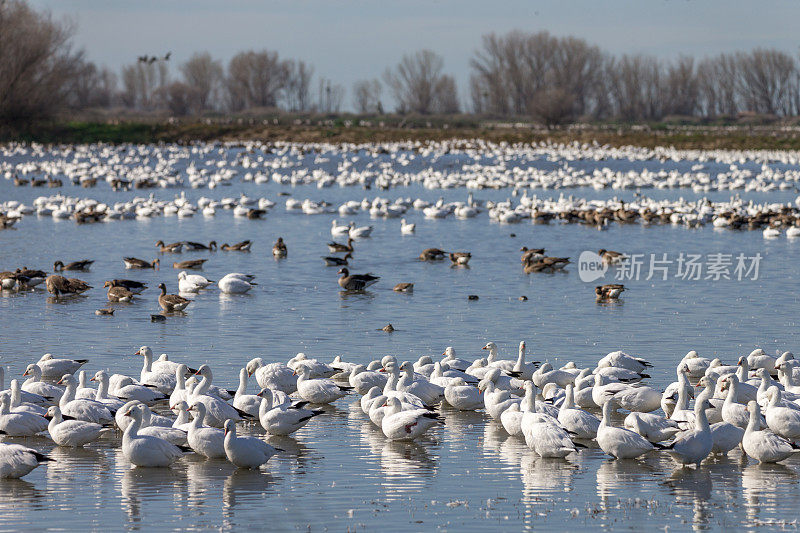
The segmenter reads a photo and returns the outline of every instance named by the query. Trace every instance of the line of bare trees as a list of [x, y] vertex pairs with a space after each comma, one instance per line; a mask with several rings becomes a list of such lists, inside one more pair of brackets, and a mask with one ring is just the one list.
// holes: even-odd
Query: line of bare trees
[[[452, 114], [464, 111], [502, 118], [532, 118], [550, 124], [579, 120], [655, 121], [668, 117], [733, 117], [745, 113], [778, 116], [800, 116], [800, 59], [779, 50], [758, 48], [749, 52], [726, 53], [700, 60], [685, 55], [667, 61], [646, 55], [612, 55], [582, 39], [516, 31], [502, 35], [486, 34], [472, 57], [467, 104], [460, 102], [456, 80], [446, 73], [443, 58], [429, 49], [408, 54], [378, 78], [358, 81], [351, 88], [351, 106], [359, 114], [384, 114], [389, 106], [400, 114]], [[24, 0], [0, 0], [0, 120], [11, 122], [47, 117], [65, 109], [124, 108], [139, 111], [167, 111], [174, 115], [198, 115], [211, 112], [240, 112], [250, 110], [339, 113], [345, 104], [345, 87], [325, 78], [315, 78], [313, 67], [301, 60], [282, 59], [276, 51], [252, 50], [238, 53], [225, 64], [204, 51], [171, 69], [171, 56], [140, 56], [120, 69], [119, 74], [91, 62], [71, 47], [72, 27], [30, 7]]]

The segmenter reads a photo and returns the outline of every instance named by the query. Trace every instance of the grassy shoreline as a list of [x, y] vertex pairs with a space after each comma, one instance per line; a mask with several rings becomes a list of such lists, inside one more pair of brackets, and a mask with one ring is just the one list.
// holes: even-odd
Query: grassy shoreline
[[629, 145], [645, 147], [670, 146], [680, 149], [731, 149], [800, 150], [800, 127], [755, 126], [615, 125], [586, 125], [547, 129], [524, 124], [463, 122], [455, 123], [418, 121], [414, 123], [377, 124], [373, 121], [362, 123], [340, 119], [322, 121], [233, 120], [215, 121], [77, 121], [52, 123], [14, 132], [0, 132], [0, 142], [16, 141], [52, 144], [63, 143], [185, 143], [195, 141], [232, 141], [255, 140], [267, 142], [286, 141], [303, 143], [312, 142], [353, 143], [407, 141], [439, 141], [451, 139], [481, 139], [494, 142], [527, 143], [546, 141], [561, 143], [577, 142], [584, 143], [595, 142], [616, 147]]

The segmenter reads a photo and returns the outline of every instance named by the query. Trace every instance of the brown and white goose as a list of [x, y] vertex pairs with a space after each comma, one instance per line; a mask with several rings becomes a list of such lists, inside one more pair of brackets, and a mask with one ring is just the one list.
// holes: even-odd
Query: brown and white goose
[[80, 294], [92, 288], [90, 285], [78, 279], [72, 278], [69, 279], [59, 275], [52, 275], [47, 277], [46, 282], [47, 290], [57, 298], [62, 294]]
[[133, 293], [129, 290], [124, 287], [116, 285], [111, 281], [107, 281], [104, 283], [104, 287], [108, 287], [107, 296], [109, 302], [130, 302], [133, 298]]
[[174, 262], [172, 266], [176, 269], [202, 269], [203, 265], [208, 259], [199, 259], [197, 260], [190, 260], [178, 262]]
[[326, 266], [344, 266], [348, 265], [349, 259], [352, 259], [352, 255], [348, 252], [343, 258], [332, 256], [324, 256], [322, 257], [326, 264]]
[[153, 262], [149, 262], [133, 257], [125, 257], [123, 259], [126, 269], [157, 269], [160, 264], [160, 260], [156, 258]]
[[147, 288], [147, 286], [145, 283], [132, 280], [122, 279], [114, 279], [107, 283], [109, 283], [113, 286], [123, 287], [134, 294], [139, 294]]
[[365, 274], [350, 274], [347, 268], [343, 268], [338, 271], [338, 273], [343, 275], [338, 280], [339, 285], [346, 290], [353, 290], [355, 291], [362, 290], [376, 283], [380, 278], [379, 276], [375, 276], [369, 273]]
[[280, 236], [277, 241], [274, 245], [272, 249], [273, 256], [277, 258], [285, 258], [288, 254], [288, 250], [286, 245]]
[[614, 300], [618, 299], [621, 293], [626, 290], [623, 284], [607, 284], [606, 285], [598, 286], [594, 289], [598, 300]]
[[166, 244], [162, 240], [158, 240], [155, 247], [159, 248], [159, 251], [163, 253], [181, 253], [183, 246], [183, 242], [177, 242]]
[[85, 260], [72, 262], [65, 264], [59, 260], [54, 263], [53, 271], [57, 272], [65, 270], [84, 270], [89, 267], [95, 261], [91, 260]]
[[331, 253], [338, 253], [351, 252], [354, 250], [353, 245], [354, 241], [352, 238], [348, 238], [347, 244], [343, 244], [332, 241], [327, 245]]
[[183, 241], [184, 246], [186, 247], [187, 251], [212, 251], [216, 249], [217, 245], [216, 241], [212, 241], [207, 245], [201, 243], [190, 241]]
[[225, 242], [220, 248], [220, 250], [225, 251], [249, 251], [252, 244], [250, 240], [246, 240], [241, 242], [230, 245]]
[[166, 294], [166, 287], [164, 283], [159, 283], [158, 288], [162, 290], [158, 298], [158, 302], [159, 304], [165, 312], [171, 312], [182, 311], [194, 300], [191, 300], [175, 294]]
[[426, 261], [443, 260], [447, 254], [443, 250], [436, 248], [429, 248], [424, 250], [420, 253], [419, 258], [422, 261]]
[[467, 265], [471, 257], [471, 253], [467, 252], [452, 252], [448, 254], [453, 265]]

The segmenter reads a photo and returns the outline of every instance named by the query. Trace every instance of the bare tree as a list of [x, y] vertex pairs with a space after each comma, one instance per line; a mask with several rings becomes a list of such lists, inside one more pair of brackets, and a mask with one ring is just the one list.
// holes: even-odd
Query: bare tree
[[661, 119], [662, 115], [661, 69], [657, 59], [648, 56], [638, 55], [632, 56], [624, 55], [617, 60], [609, 63], [609, 80], [612, 100], [615, 110], [615, 115], [624, 120], [628, 121]]
[[36, 12], [21, 0], [7, 0], [0, 3], [0, 123], [15, 123], [49, 117], [66, 104], [69, 90], [77, 73], [86, 66], [82, 60], [82, 53], [72, 51], [70, 41], [73, 31], [69, 25], [53, 20], [50, 14]]
[[721, 55], [703, 60], [698, 64], [697, 71], [700, 113], [708, 117], [726, 116], [731, 117], [736, 115], [740, 106], [737, 91], [738, 67], [736, 58], [729, 54], [721, 54]]
[[196, 92], [196, 104], [199, 111], [215, 108], [218, 102], [218, 98], [224, 76], [221, 62], [213, 59], [208, 52], [195, 53], [190, 59], [179, 67], [182, 74], [184, 83], [194, 88]]
[[[451, 107], [458, 108], [454, 80], [442, 81], [446, 77], [442, 72], [444, 63], [442, 58], [430, 50], [422, 50], [414, 54], [405, 55], [397, 66], [385, 72], [384, 79], [391, 90], [397, 102], [398, 111], [402, 113], [413, 112], [424, 114], [446, 112], [439, 106], [445, 102]], [[440, 94], [440, 91], [447, 91], [449, 94]]]
[[168, 76], [165, 61], [153, 57], [144, 61], [141, 57], [135, 63], [122, 67], [122, 100], [125, 105], [134, 109], [147, 110], [159, 108], [163, 103], [164, 92], [158, 90], [166, 85]]
[[682, 56], [668, 66], [664, 75], [662, 92], [663, 96], [663, 114], [668, 115], [694, 116], [699, 107], [699, 83], [694, 58], [686, 56]]
[[170, 113], [175, 116], [183, 116], [198, 112], [200, 108], [201, 95], [200, 90], [186, 83], [180, 82], [174, 82], [159, 89], [162, 94], [160, 96]]
[[82, 109], [93, 107], [108, 107], [112, 104], [117, 88], [117, 79], [115, 74], [106, 68], [99, 69], [94, 63], [84, 61], [76, 71], [70, 82], [68, 93], [68, 105], [73, 108]]
[[795, 74], [797, 70], [797, 65], [793, 57], [777, 50], [757, 49], [749, 53], [737, 53], [737, 61], [739, 73], [739, 82], [738, 89], [743, 103], [749, 110], [759, 113], [777, 115], [786, 115], [791, 113], [793, 100], [790, 92]]
[[313, 75], [313, 67], [302, 61], [290, 60], [286, 62], [286, 70], [287, 74], [285, 91], [286, 108], [291, 111], [307, 111], [311, 106], [311, 82]]
[[260, 107], [272, 108], [276, 107], [286, 85], [287, 75], [287, 65], [280, 60], [277, 53], [265, 50], [258, 52], [252, 51], [242, 52], [233, 57], [229, 63], [228, 70], [227, 84], [230, 107], [234, 110], [240, 110], [245, 108]]
[[375, 79], [371, 80], [364, 80], [356, 82], [353, 87], [353, 102], [356, 112], [360, 114], [383, 114], [383, 109], [381, 98], [382, 87], [379, 80]]
[[330, 79], [320, 78], [318, 88], [318, 104], [317, 111], [324, 113], [339, 113], [344, 99], [344, 89], [341, 85], [332, 83]]

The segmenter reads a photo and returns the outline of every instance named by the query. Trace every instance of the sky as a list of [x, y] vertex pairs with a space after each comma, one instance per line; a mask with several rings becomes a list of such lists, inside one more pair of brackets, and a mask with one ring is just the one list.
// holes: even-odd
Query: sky
[[726, 51], [749, 50], [756, 47], [773, 47], [792, 53], [800, 53], [800, 41], [796, 38], [800, 4], [797, 0], [532, 0], [282, 0], [29, 0], [37, 8], [50, 10], [57, 19], [72, 21], [76, 28], [75, 43], [86, 51], [90, 59], [115, 70], [142, 55], [162, 55], [171, 50], [173, 69], [197, 51], [207, 51], [226, 62], [238, 51], [268, 49], [277, 51], [282, 58], [302, 59], [314, 66], [316, 75], [330, 79], [349, 90], [355, 81], [379, 77], [388, 66], [396, 64], [405, 53], [428, 47], [444, 57], [446, 71], [456, 77], [462, 95], [466, 95], [470, 57], [480, 45], [482, 34], [520, 30], [533, 32], [545, 30], [559, 36], [579, 36], [611, 53], [644, 53], [666, 58], [687, 54], [700, 57]]

